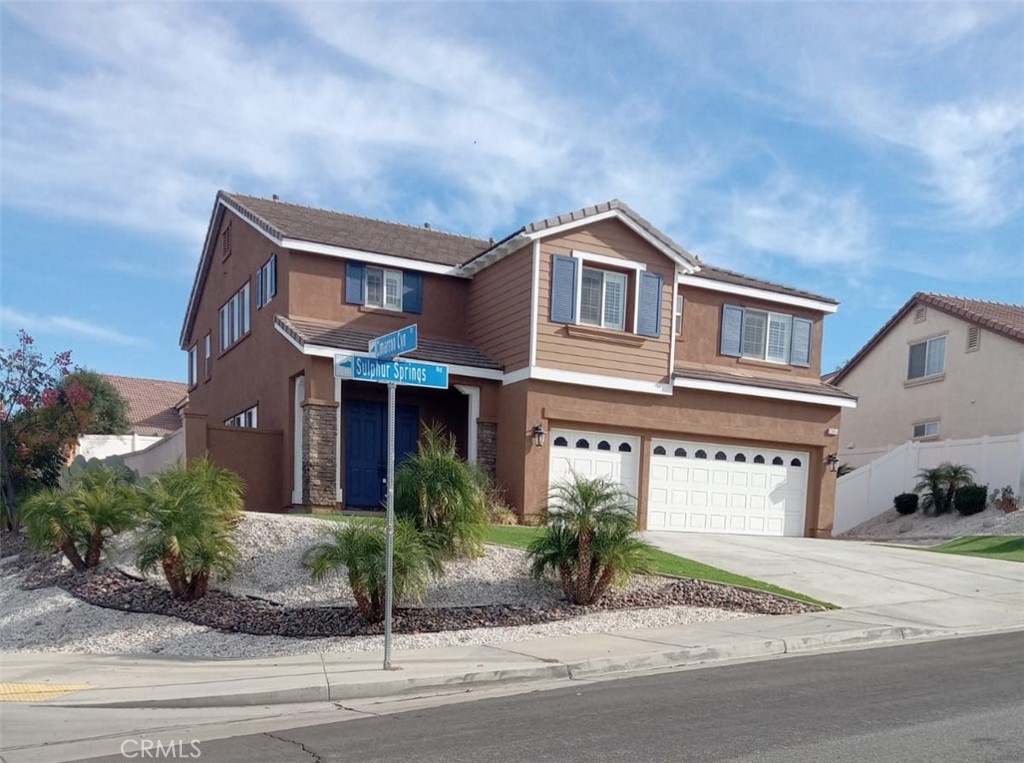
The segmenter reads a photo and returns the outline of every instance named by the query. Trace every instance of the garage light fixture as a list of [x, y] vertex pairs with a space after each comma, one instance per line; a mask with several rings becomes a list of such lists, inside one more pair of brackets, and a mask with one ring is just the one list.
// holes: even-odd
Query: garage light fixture
[[837, 470], [839, 460], [836, 453], [831, 453], [826, 456], [825, 462], [828, 467], [832, 472], [836, 472]]
[[546, 433], [542, 425], [539, 423], [532, 428], [532, 436], [534, 445], [542, 448], [545, 442]]

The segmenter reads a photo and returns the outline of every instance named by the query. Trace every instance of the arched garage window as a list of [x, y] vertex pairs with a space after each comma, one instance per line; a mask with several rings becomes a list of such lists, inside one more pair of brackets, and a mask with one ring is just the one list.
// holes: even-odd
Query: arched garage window
[[666, 455], [666, 451], [664, 447], [659, 445], [655, 447], [653, 451], [654, 455]]
[[675, 457], [686, 457], [687, 455], [685, 448], [676, 448], [674, 454]]
[[777, 456], [772, 459], [772, 464], [775, 465], [779, 466], [784, 465], [784, 462], [782, 458], [778, 456]]
[[631, 445], [626, 442], [622, 442], [618, 447], [618, 451], [627, 453], [632, 451]]
[[700, 449], [695, 452], [695, 458], [702, 459], [706, 459], [707, 457], [707, 453], [702, 449]]
[[763, 455], [758, 454], [754, 457], [753, 462], [759, 464], [763, 464], [765, 463], [765, 459]]
[[598, 450], [607, 451], [611, 451], [611, 446], [609, 442], [603, 440], [598, 443], [597, 448]]
[[715, 460], [722, 461], [728, 460], [726, 454], [722, 451], [718, 451], [715, 455]]
[[575, 446], [576, 448], [585, 449], [589, 449], [590, 446], [588, 440], [581, 438], [576, 441]]
[[734, 457], [734, 461], [739, 462], [746, 462], [746, 456], [742, 453], [737, 453]]
[[568, 443], [565, 437], [559, 436], [554, 439], [554, 446], [563, 447], [567, 447]]
[[791, 462], [791, 466], [796, 467], [801, 467], [802, 463], [800, 459], [796, 458], [794, 458]]

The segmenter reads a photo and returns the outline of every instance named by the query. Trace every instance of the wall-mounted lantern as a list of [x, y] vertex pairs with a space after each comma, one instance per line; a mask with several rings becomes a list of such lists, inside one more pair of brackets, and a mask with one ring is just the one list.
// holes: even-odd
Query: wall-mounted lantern
[[532, 428], [532, 436], [534, 445], [538, 447], [543, 447], [546, 437], [546, 433], [542, 425], [539, 423]]

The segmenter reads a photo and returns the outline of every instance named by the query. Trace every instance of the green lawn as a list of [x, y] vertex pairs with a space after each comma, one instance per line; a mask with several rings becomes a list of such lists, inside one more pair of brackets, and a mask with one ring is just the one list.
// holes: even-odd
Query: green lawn
[[973, 556], [1019, 562], [1024, 562], [1024, 536], [968, 536], [928, 549], [932, 551]]

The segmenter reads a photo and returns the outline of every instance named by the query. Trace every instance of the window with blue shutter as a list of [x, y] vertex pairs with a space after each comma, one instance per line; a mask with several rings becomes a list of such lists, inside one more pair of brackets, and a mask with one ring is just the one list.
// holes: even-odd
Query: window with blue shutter
[[723, 305], [723, 309], [720, 344], [720, 351], [722, 355], [737, 357], [741, 356], [742, 329], [744, 312], [743, 308], [732, 305]]
[[794, 317], [792, 328], [792, 346], [790, 363], [795, 366], [810, 367], [811, 350], [812, 321], [802, 318]]
[[565, 256], [555, 255], [552, 262], [550, 319], [554, 323], [570, 324], [575, 323], [576, 291], [576, 269], [578, 265], [576, 258]]
[[661, 275], [647, 272], [640, 272], [639, 299], [636, 333], [642, 335], [656, 338], [660, 336], [661, 326], [662, 287], [663, 280]]
[[416, 272], [405, 271], [403, 274], [403, 288], [402, 311], [412, 313], [422, 313], [423, 295], [422, 297], [423, 283], [423, 274]]
[[357, 262], [348, 262], [346, 266], [345, 297], [345, 301], [350, 304], [360, 305], [364, 304], [364, 287], [365, 265]]

